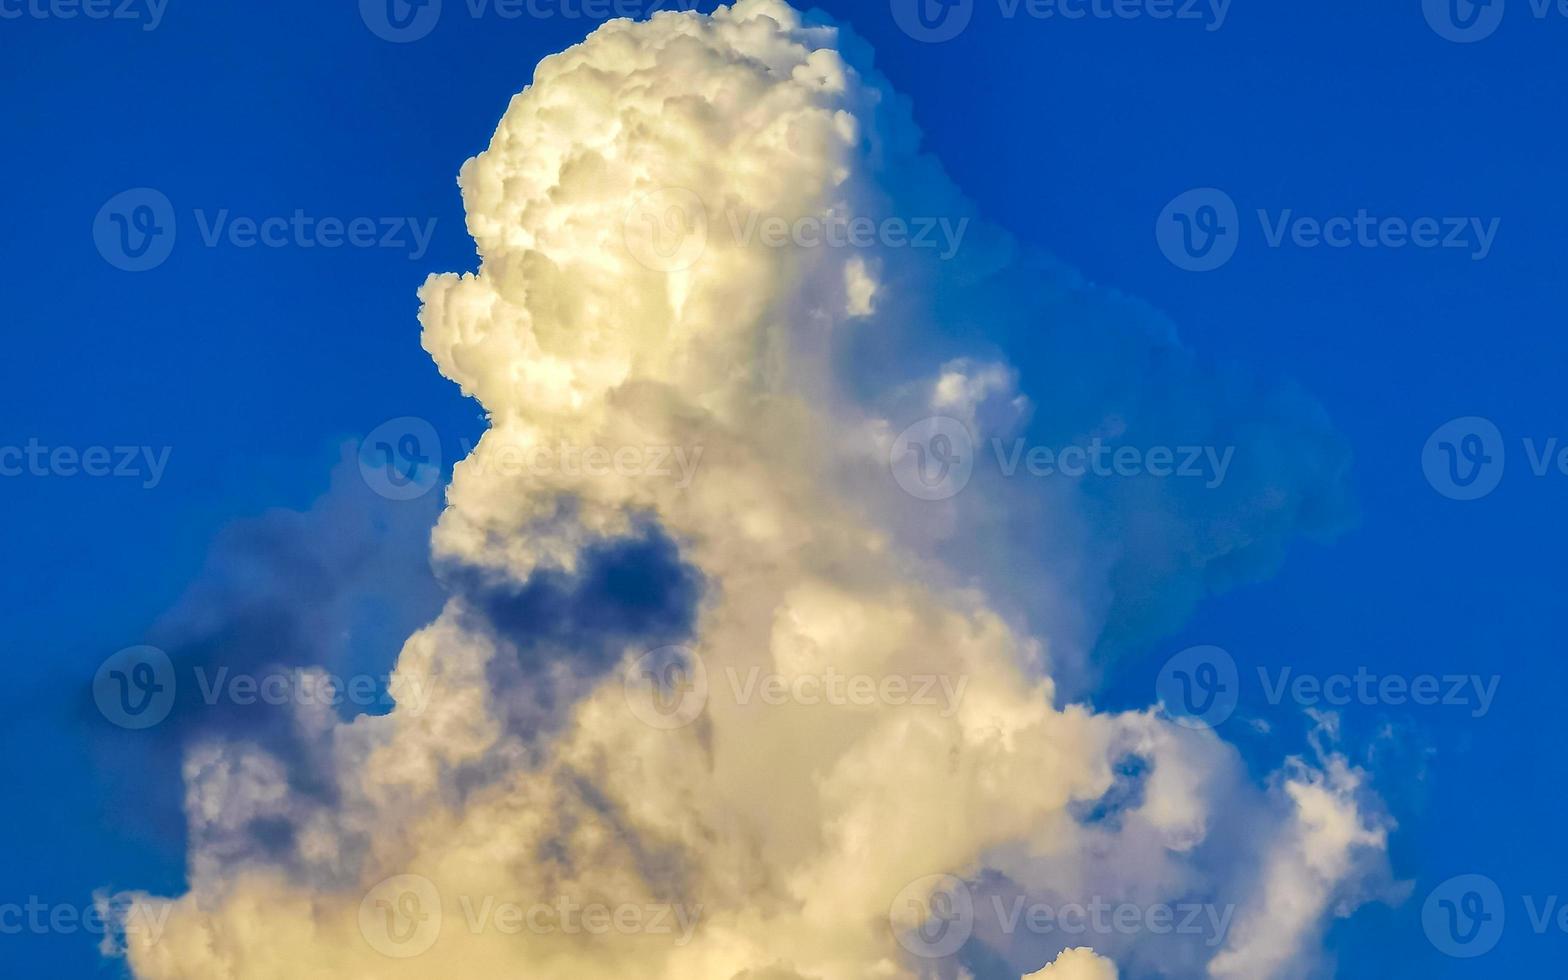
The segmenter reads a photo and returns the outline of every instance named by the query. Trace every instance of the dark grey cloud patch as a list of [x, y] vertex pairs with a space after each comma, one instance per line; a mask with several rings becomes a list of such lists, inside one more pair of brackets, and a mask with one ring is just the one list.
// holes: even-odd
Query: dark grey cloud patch
[[682, 558], [678, 544], [652, 521], [641, 521], [628, 536], [599, 541], [585, 548], [575, 573], [545, 568], [521, 582], [492, 571], [450, 562], [439, 569], [441, 581], [459, 601], [467, 624], [496, 638], [504, 653], [490, 663], [491, 689], [513, 732], [530, 736], [549, 726], [561, 707], [575, 699], [589, 684], [619, 663], [627, 651], [679, 643], [692, 636], [705, 583], [700, 573]]

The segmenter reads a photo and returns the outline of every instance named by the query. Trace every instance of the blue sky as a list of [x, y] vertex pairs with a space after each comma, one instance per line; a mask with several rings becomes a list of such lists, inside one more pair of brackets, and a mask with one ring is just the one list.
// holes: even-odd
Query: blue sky
[[[1343, 977], [1465, 977], [1545, 974], [1568, 953], [1568, 934], [1531, 929], [1525, 902], [1568, 893], [1558, 702], [1568, 680], [1561, 640], [1566, 472], [1532, 473], [1529, 448], [1568, 440], [1559, 376], [1565, 355], [1568, 136], [1563, 129], [1568, 18], [1512, 0], [1496, 34], [1468, 44], [1441, 37], [1418, 4], [1230, 4], [1223, 19], [1041, 18], [981, 0], [958, 37], [927, 44], [901, 31], [886, 3], [821, 3], [875, 48], [877, 66], [910, 101], [931, 150], [986, 217], [1107, 285], [1168, 313], [1192, 349], [1298, 383], [1319, 399], [1354, 451], [1357, 526], [1330, 542], [1295, 541], [1279, 575], [1205, 600], [1182, 628], [1109, 668], [1092, 700], [1118, 709], [1147, 705], [1168, 656], [1205, 643], [1229, 650], [1245, 683], [1238, 713], [1221, 727], [1263, 778], [1282, 755], [1305, 747], [1300, 706], [1269, 706], [1256, 673], [1289, 665], [1296, 673], [1499, 676], [1496, 698], [1481, 718], [1462, 705], [1353, 704], [1340, 709], [1347, 740], [1399, 824], [1389, 855], [1412, 896], [1396, 908], [1370, 904], [1327, 936]], [[0, 237], [8, 357], [0, 368], [0, 445], [170, 447], [160, 478], [0, 477], [6, 529], [7, 666], [0, 716], [7, 745], [0, 900], [86, 905], [98, 886], [180, 890], [186, 842], [167, 805], [179, 790], [168, 758], [129, 770], [86, 722], [88, 681], [107, 653], [146, 640], [234, 526], [277, 508], [304, 510], [328, 489], [345, 447], [391, 417], [430, 419], [450, 459], [483, 429], [478, 407], [438, 375], [418, 341], [415, 290], [429, 272], [474, 266], [455, 174], [481, 148], [537, 61], [595, 27], [579, 6], [553, 4], [554, 18], [475, 16], [454, 0], [428, 38], [400, 45], [376, 37], [354, 7], [284, 0], [261, 7], [171, 1], [160, 19], [68, 19], [0, 0], [0, 70], [9, 234]], [[208, 247], [193, 213], [234, 215], [402, 218], [432, 230], [427, 249], [408, 234], [394, 247]], [[432, 601], [419, 574], [386, 575], [329, 617], [345, 631], [340, 661], [383, 672]], [[1483, 258], [1478, 248], [1270, 245], [1266, 223], [1356, 215], [1496, 229]], [[1443, 955], [1423, 929], [1422, 904], [1432, 889], [1459, 874], [1484, 874], [1499, 886], [1508, 926], [1494, 951], [1472, 960]], [[169, 260], [143, 274], [115, 269], [94, 244], [94, 216], [117, 193], [148, 186], [168, 197], [180, 226]], [[1452, 500], [1423, 473], [1423, 448], [1441, 424], [1472, 415], [1493, 421], [1507, 457], [1498, 487], [1478, 500]], [[1193, 188], [1219, 188], [1237, 206], [1235, 256], [1214, 271], [1188, 272], [1162, 251], [1155, 227], [1168, 203]], [[82, 931], [0, 937], [0, 958], [16, 976], [119, 976]], [[417, 534], [435, 511], [402, 509], [373, 524]]]

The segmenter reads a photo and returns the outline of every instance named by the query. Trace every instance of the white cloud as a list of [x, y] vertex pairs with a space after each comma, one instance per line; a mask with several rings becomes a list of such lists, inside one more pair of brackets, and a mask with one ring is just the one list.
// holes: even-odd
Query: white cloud
[[[1240, 942], [1117, 933], [1094, 945], [1129, 970], [1180, 945], [1185, 961], [1262, 976], [1295, 962], [1361, 850], [1381, 847], [1346, 787], [1360, 777], [1340, 759], [1296, 770], [1283, 801], [1254, 788], [1228, 745], [1145, 713], [1105, 714], [1059, 702], [1053, 672], [1081, 662], [1125, 596], [1161, 596], [1151, 630], [1224, 582], [1265, 571], [1291, 534], [1331, 526], [1340, 490], [1332, 436], [1299, 398], [1203, 375], [1147, 309], [1083, 285], [1056, 265], [1046, 280], [1001, 232], [973, 228], [957, 254], [778, 247], [723, 234], [724, 213], [971, 216], [882, 79], [840, 53], [836, 28], [807, 25], [779, 0], [744, 0], [711, 16], [672, 14], [607, 24], [583, 44], [546, 60], [460, 178], [480, 272], [432, 277], [422, 289], [424, 344], [442, 372], [483, 404], [493, 428], [457, 470], [432, 544], [438, 559], [514, 580], [580, 568], [585, 548], [654, 519], [707, 583], [691, 647], [709, 678], [706, 708], [692, 725], [661, 731], [639, 722], [616, 675], [591, 684], [550, 731], [515, 732], [504, 699], [530, 695], [491, 683], [506, 642], [453, 604], [402, 649], [398, 678], [431, 693], [423, 711], [361, 717], [330, 734], [334, 793], [298, 797], [255, 747], [214, 743], [190, 761], [191, 892], [139, 902], [170, 916], [159, 942], [125, 941], [136, 975], [155, 978], [558, 977], [588, 978], [915, 977], [927, 969], [889, 925], [889, 902], [928, 874], [1005, 878], [1020, 888], [1146, 904], [1193, 897], [1256, 903]], [[937, 407], [958, 412], [982, 435], [1032, 416], [1053, 431], [1208, 436], [1238, 424], [1265, 454], [1213, 499], [1148, 484], [1110, 492], [984, 479], [950, 502], [915, 501], [899, 491], [874, 440]], [[959, 704], [775, 705], [739, 698], [724, 678], [757, 665], [770, 672], [964, 679]], [[687, 486], [632, 473], [497, 465], [497, 452], [560, 445], [702, 447], [700, 470]], [[1017, 395], [1022, 370], [969, 341], [978, 315], [1043, 318], [1042, 348], [1069, 358], [1038, 397]], [[688, 943], [662, 931], [564, 927], [561, 899], [583, 906], [693, 914]], [[1150, 767], [1143, 789], [1110, 821], [1079, 815], [1117, 785], [1116, 763], [1134, 754]], [[1042, 975], [1114, 978], [1110, 960], [1074, 951]], [[366, 900], [380, 881], [409, 874], [432, 884], [440, 906], [406, 892]], [[1021, 973], [1039, 937], [999, 936], [976, 928]], [[290, 830], [269, 852], [233, 844], [261, 820]], [[1252, 850], [1214, 834], [1219, 822], [1245, 822]], [[400, 959], [398, 936], [428, 929], [418, 955]], [[519, 907], [521, 930], [474, 910]], [[1117, 534], [1132, 567], [1105, 559]]]
[[1090, 948], [1074, 948], [1063, 951], [1055, 961], [1038, 972], [1026, 976], [1023, 980], [1117, 980], [1118, 972], [1113, 962], [1096, 955]]

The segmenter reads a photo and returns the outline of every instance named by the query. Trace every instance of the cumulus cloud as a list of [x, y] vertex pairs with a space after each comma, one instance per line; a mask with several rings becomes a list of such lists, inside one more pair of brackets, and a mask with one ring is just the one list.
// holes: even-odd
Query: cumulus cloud
[[1029, 975], [1023, 980], [1117, 980], [1118, 972], [1114, 964], [1096, 954], [1090, 948], [1072, 948], [1064, 951], [1054, 962], [1038, 972]]
[[[1092, 681], [1092, 665], [1170, 628], [1207, 592], [1268, 573], [1295, 535], [1330, 533], [1349, 517], [1345, 452], [1317, 408], [1302, 394], [1199, 363], [1154, 310], [1089, 283], [981, 221], [921, 145], [909, 114], [852, 38], [775, 0], [741, 0], [732, 7], [612, 23], [542, 64], [460, 180], [480, 270], [432, 277], [421, 290], [423, 342], [440, 371], [485, 407], [491, 427], [455, 473], [431, 545], [452, 597], [401, 649], [397, 677], [433, 694], [425, 707], [331, 724], [317, 750], [332, 793], [300, 793], [265, 744], [214, 737], [186, 758], [191, 887], [182, 897], [114, 896], [113, 901], [168, 917], [161, 935], [123, 937], [131, 969], [146, 978], [642, 977], [711, 978], [1018, 977], [1057, 956], [1048, 977], [1287, 975], [1313, 959], [1315, 929], [1377, 863], [1383, 834], [1358, 772], [1328, 746], [1260, 788], [1223, 741], [1144, 712], [1098, 713], [1069, 696]], [[979, 458], [1013, 437], [1035, 444], [1232, 447], [1235, 463], [1217, 486], [1143, 474], [1110, 480], [1012, 478]], [[934, 501], [906, 492], [889, 471], [897, 433], [934, 414], [960, 424], [975, 470], [963, 491]], [[1139, 910], [1138, 925], [1107, 925], [1086, 953], [1039, 919], [1008, 914], [1022, 906], [1105, 904]], [[927, 249], [885, 230], [929, 218], [956, 234]], [[1184, 932], [1154, 912], [1188, 906], [1217, 913]], [[291, 828], [267, 849], [243, 846], [257, 826]], [[832, 229], [860, 219], [871, 241], [834, 243]], [[685, 477], [657, 460], [697, 461]]]

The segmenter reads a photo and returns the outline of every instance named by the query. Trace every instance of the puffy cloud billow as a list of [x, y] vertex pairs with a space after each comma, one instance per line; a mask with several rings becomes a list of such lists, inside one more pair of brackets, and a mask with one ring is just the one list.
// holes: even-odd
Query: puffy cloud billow
[[[118, 949], [141, 978], [608, 978], [858, 980], [875, 977], [1294, 977], [1322, 970], [1325, 927], [1365, 898], [1382, 871], [1386, 826], [1362, 772], [1322, 745], [1259, 782], [1223, 740], [1148, 711], [1104, 713], [1076, 700], [1093, 687], [1096, 667], [1175, 626], [1205, 594], [1270, 573], [1292, 537], [1331, 534], [1350, 518], [1346, 451], [1310, 398], [1195, 359], [1162, 316], [987, 227], [921, 145], [909, 114], [854, 39], [775, 0], [741, 0], [731, 8], [607, 23], [580, 45], [545, 60], [460, 179], [480, 270], [431, 277], [421, 290], [423, 342], [441, 372], [484, 406], [491, 428], [455, 471], [431, 546], [449, 596], [440, 615], [403, 645], [395, 672], [431, 695], [423, 708], [330, 722], [310, 767], [331, 792], [298, 790], [287, 761], [254, 739], [213, 737], [188, 753], [184, 771], [191, 846], [188, 894], [107, 896], [121, 916], [168, 915], [157, 936], [128, 931]], [[1008, 478], [988, 447], [1024, 444], [1231, 447], [1224, 480]], [[908, 493], [896, 477], [900, 432], [935, 415], [962, 428], [974, 471], [958, 494]], [[934, 225], [929, 249], [878, 231], [873, 241], [833, 241], [834, 229], [852, 218]], [[516, 465], [562, 446], [632, 450], [624, 466]]]

